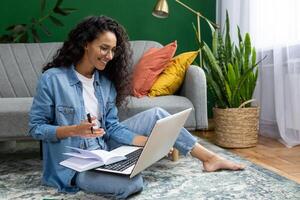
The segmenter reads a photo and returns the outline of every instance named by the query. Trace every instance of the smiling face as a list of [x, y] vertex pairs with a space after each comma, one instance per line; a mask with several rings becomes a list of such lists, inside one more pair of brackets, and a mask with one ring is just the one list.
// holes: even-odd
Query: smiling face
[[116, 48], [117, 40], [116, 36], [113, 32], [107, 31], [106, 32], [100, 33], [98, 37], [94, 40], [86, 45], [84, 49], [85, 50], [84, 55], [81, 61], [81, 63], [85, 63], [85, 66], [89, 66], [92, 70], [95, 68], [99, 70], [104, 70], [107, 63], [108, 62], [113, 59], [114, 56], [116, 52], [117, 46]]

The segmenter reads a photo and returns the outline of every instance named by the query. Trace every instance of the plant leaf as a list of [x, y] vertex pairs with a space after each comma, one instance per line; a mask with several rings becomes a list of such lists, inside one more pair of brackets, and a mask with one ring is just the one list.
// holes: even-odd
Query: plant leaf
[[244, 63], [243, 68], [244, 66], [244, 71], [247, 71], [249, 67], [249, 58], [251, 54], [251, 42], [250, 38], [249, 33], [246, 33], [244, 43], [245, 50], [244, 55]]
[[43, 13], [45, 9], [46, 4], [46, 0], [40, 0], [41, 4], [41, 12]]
[[29, 39], [28, 34], [27, 32], [23, 32], [25, 33], [23, 34], [22, 35], [19, 39], [19, 42], [22, 43], [27, 43], [28, 41], [28, 37]]
[[239, 26], [237, 26], [238, 37], [239, 43], [243, 41], [240, 30]]
[[59, 7], [63, 1], [64, 0], [57, 0], [56, 5], [55, 3], [55, 7]]
[[208, 74], [207, 79], [207, 80], [209, 84], [208, 84], [211, 88], [211, 90], [217, 99], [218, 105], [222, 106], [223, 108], [227, 107], [225, 103], [224, 102], [224, 101], [221, 90], [218, 85], [213, 79], [210, 74], [209, 76]]
[[232, 44], [230, 34], [230, 26], [229, 17], [228, 10], [226, 10], [226, 19], [225, 24], [226, 22], [225, 40], [225, 46], [226, 52], [225, 50], [226, 59], [226, 63], [230, 62], [231, 61], [230, 58], [232, 58]]
[[69, 14], [70, 13], [68, 13], [64, 11], [60, 8], [59, 7], [55, 7], [53, 10], [55, 14], [56, 13], [60, 15], [65, 16]]
[[61, 8], [62, 11], [66, 13], [70, 14], [77, 11], [79, 10], [75, 8]]
[[4, 30], [8, 31], [12, 30], [18, 25], [20, 24], [14, 24], [9, 26]]
[[213, 55], [213, 54], [210, 49], [206, 43], [204, 43], [203, 49], [205, 53], [208, 58], [209, 63], [211, 67], [212, 71], [216, 72], [222, 82], [225, 80], [221, 69], [220, 68], [217, 62], [217, 61]]
[[27, 28], [26, 24], [17, 24], [11, 29], [9, 30], [11, 31], [13, 35], [25, 32]]
[[196, 41], [197, 41], [200, 47], [202, 46], [201, 41], [199, 39], [198, 35], [198, 31], [194, 23], [192, 23], [192, 24], [195, 34]]
[[214, 33], [216, 30], [209, 20], [206, 18], [204, 18], [205, 20], [208, 24], [212, 33]]
[[40, 42], [40, 38], [38, 34], [36, 29], [34, 28], [32, 28], [30, 29], [33, 37], [34, 42]]
[[219, 32], [218, 34], [218, 45], [217, 45], [218, 47], [217, 56], [216, 58], [220, 67], [221, 67], [222, 71], [226, 71], [226, 56], [224, 44], [222, 36]]
[[237, 80], [240, 78], [240, 73], [238, 60], [237, 59], [234, 63], [233, 67], [234, 69], [236, 81]]
[[53, 22], [53, 24], [57, 26], [61, 26], [61, 27], [65, 25], [58, 19], [51, 15], [50, 17], [49, 15], [49, 19]]
[[236, 95], [238, 96], [240, 95], [237, 95], [239, 92], [243, 84], [247, 79], [250, 73], [254, 73], [253, 70], [258, 66], [256, 65], [255, 65], [250, 68], [243, 74], [241, 76], [237, 83], [236, 87], [234, 88], [233, 95], [232, 95], [234, 99]]
[[228, 99], [229, 107], [233, 106], [232, 105], [232, 101], [231, 103], [232, 99], [232, 94], [231, 89], [227, 81], [225, 81], [226, 95]]
[[228, 66], [227, 80], [228, 80], [230, 88], [233, 89], [236, 84], [236, 79], [234, 69], [231, 63], [229, 63]]
[[38, 24], [40, 28], [47, 36], [51, 36], [52, 35], [48, 28], [41, 23]]
[[254, 65], [256, 62], [256, 51], [254, 47], [253, 46], [252, 51], [251, 56], [252, 54], [251, 61], [251, 65]]
[[217, 57], [218, 53], [218, 31], [214, 31], [213, 33], [212, 44], [212, 51], [214, 56]]
[[22, 32], [18, 32], [13, 39], [13, 41], [11, 42], [15, 43], [19, 43], [20, 42], [20, 38], [24, 36], [23, 35], [27, 32], [24, 31]]
[[0, 43], [9, 43], [13, 42], [13, 39], [11, 35], [5, 34], [3, 35], [1, 35], [0, 38]]

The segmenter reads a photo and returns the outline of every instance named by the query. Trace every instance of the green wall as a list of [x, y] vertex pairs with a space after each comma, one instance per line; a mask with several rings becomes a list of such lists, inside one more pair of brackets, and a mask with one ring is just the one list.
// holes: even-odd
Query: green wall
[[[50, 23], [46, 23], [51, 32], [53, 33], [51, 37], [41, 36], [43, 42], [59, 41], [63, 41], [70, 29], [84, 17], [90, 15], [99, 15], [103, 14], [114, 18], [124, 25], [128, 33], [131, 40], [155, 40], [163, 44], [167, 44], [174, 40], [178, 41], [178, 53], [185, 51], [197, 49], [195, 37], [192, 26], [192, 22], [196, 23], [196, 19], [195, 15], [177, 3], [173, 0], [168, 0], [170, 14], [168, 19], [160, 19], [156, 18], [151, 15], [152, 10], [157, 0], [64, 0], [62, 6], [76, 8], [80, 10], [68, 16], [60, 18], [65, 25], [64, 27], [56, 27]], [[16, 23], [26, 23], [30, 20], [32, 16], [37, 17], [40, 15], [40, 0], [2, 0], [0, 10], [0, 34], [9, 25]], [[194, 9], [199, 11], [214, 21], [215, 15], [215, 1], [209, 0], [182, 0]], [[202, 22], [202, 31], [203, 39], [207, 41], [210, 37], [209, 29], [205, 22]], [[56, 0], [47, 0], [47, 7], [50, 8], [54, 6]]]
[[[52, 33], [51, 37], [46, 36], [41, 34], [42, 42], [62, 41], [66, 38], [67, 34], [83, 17], [91, 15], [99, 15], [103, 14], [116, 19], [125, 27], [131, 40], [154, 40], [163, 44], [167, 44], [177, 39], [178, 45], [177, 54], [186, 51], [194, 50], [198, 49], [194, 31], [193, 32], [192, 23], [196, 24], [196, 16], [188, 10], [177, 3], [173, 0], [168, 0], [169, 8], [169, 17], [165, 19], [154, 18], [151, 14], [152, 10], [157, 0], [63, 0], [62, 7], [78, 8], [78, 11], [66, 17], [59, 17], [65, 25], [64, 27], [56, 27], [48, 21], [46, 25]], [[19, 23], [26, 23], [30, 21], [31, 17], [39, 17], [40, 13], [40, 0], [2, 0], [0, 10], [0, 35], [8, 25]], [[215, 8], [216, 4], [215, 0], [181, 0], [195, 10], [200, 12], [213, 21], [215, 20]], [[207, 24], [202, 19], [201, 26], [202, 39], [210, 45], [210, 30]], [[55, 4], [56, 0], [47, 0], [47, 8], [52, 8]], [[211, 107], [210, 102], [208, 107]]]

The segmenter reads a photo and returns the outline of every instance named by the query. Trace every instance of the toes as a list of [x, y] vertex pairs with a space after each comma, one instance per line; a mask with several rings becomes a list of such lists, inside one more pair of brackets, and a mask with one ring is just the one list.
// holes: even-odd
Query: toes
[[246, 168], [246, 166], [242, 164], [240, 164], [240, 169], [242, 169], [242, 170]]
[[237, 164], [234, 168], [236, 170], [241, 170], [245, 169], [245, 166], [241, 164]]

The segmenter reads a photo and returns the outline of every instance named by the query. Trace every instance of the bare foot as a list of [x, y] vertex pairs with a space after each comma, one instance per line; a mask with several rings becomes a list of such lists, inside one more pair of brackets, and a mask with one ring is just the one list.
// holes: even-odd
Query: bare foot
[[223, 169], [230, 170], [243, 170], [245, 167], [246, 166], [242, 164], [238, 164], [231, 161], [225, 159], [216, 155], [215, 155], [208, 159], [208, 160], [203, 162], [204, 171], [208, 172], [212, 172]]

